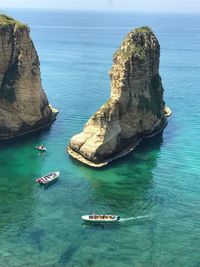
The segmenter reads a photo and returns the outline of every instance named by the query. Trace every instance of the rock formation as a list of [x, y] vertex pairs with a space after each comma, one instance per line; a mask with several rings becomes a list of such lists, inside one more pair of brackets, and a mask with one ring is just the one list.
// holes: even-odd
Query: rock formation
[[130, 32], [124, 40], [119, 48], [113, 56], [113, 65], [110, 72], [111, 84], [111, 94], [110, 98], [89, 120], [85, 125], [83, 132], [74, 136], [70, 141], [68, 148], [69, 154], [76, 159], [88, 165], [95, 167], [100, 167], [115, 159], [124, 155], [133, 150], [138, 143], [144, 138], [148, 136], [154, 135], [161, 131], [166, 125], [166, 119], [164, 113], [165, 106], [163, 99], [163, 89], [160, 75], [159, 74], [159, 66], [160, 48], [158, 40], [150, 28], [146, 27], [140, 27]]
[[55, 120], [55, 114], [50, 107], [45, 93], [42, 88], [41, 82], [39, 62], [38, 56], [29, 34], [29, 30], [28, 26], [21, 23], [6, 15], [0, 15], [0, 139], [12, 138], [13, 137], [31, 132], [49, 125]]

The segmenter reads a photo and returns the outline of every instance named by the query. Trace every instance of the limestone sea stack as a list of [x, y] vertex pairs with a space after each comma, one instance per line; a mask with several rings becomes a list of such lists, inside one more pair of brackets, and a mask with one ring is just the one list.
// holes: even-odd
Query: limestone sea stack
[[41, 85], [40, 66], [38, 56], [33, 43], [30, 37], [30, 31], [28, 26], [17, 21], [6, 15], [0, 15], [0, 139], [6, 139], [31, 132], [49, 125], [55, 120], [55, 114], [50, 107], [45, 93]]
[[69, 144], [68, 149], [69, 154], [76, 159], [90, 166], [96, 167], [100, 167], [105, 165], [109, 162], [122, 156], [133, 150], [138, 143], [144, 138], [159, 133], [166, 125], [166, 119], [164, 114], [165, 104], [163, 100], [163, 88], [159, 71], [160, 45], [153, 31], [148, 27], [140, 27], [130, 32], [126, 37], [119, 48], [113, 56], [113, 65], [110, 72], [111, 86], [111, 94], [109, 99], [89, 120], [85, 125], [82, 132], [72, 137]]

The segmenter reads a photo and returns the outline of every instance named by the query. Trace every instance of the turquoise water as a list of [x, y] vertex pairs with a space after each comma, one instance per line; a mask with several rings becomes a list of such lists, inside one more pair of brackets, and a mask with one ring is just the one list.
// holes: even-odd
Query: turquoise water
[[[56, 121], [50, 129], [17, 140], [0, 144], [0, 267], [7, 267], [65, 267], [106, 266], [125, 267], [177, 267], [195, 267], [200, 266], [199, 248], [200, 244], [200, 164], [198, 135], [200, 131], [199, 117], [200, 95], [200, 15], [166, 15], [121, 13], [44, 11], [18, 10], [10, 10], [8, 13], [29, 24], [31, 28], [31, 34], [40, 57], [43, 85], [50, 101], [60, 112]], [[112, 64], [112, 55], [128, 31], [139, 25], [148, 25], [153, 28], [161, 44], [161, 74], [165, 91], [165, 101], [173, 111], [173, 116], [169, 119], [169, 123], [163, 134], [145, 141], [132, 153], [126, 157], [101, 170], [88, 168], [70, 159], [65, 150], [71, 136], [80, 131], [87, 120], [104, 102], [109, 97], [109, 84], [108, 71]], [[115, 225], [93, 226], [83, 224], [80, 217], [90, 213], [111, 213], [118, 214], [123, 218], [134, 218]], [[54, 170], [60, 170], [61, 174], [59, 181], [45, 190], [34, 182], [36, 177]], [[42, 143], [49, 149], [47, 155], [41, 155], [34, 149], [34, 145]]]

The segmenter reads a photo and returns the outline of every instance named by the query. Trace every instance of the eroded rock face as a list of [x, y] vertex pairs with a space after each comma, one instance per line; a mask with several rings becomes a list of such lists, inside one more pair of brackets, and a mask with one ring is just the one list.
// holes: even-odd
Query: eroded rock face
[[96, 167], [100, 167], [106, 164], [110, 161], [128, 153], [145, 137], [158, 133], [165, 127], [166, 123], [164, 112], [163, 89], [161, 79], [159, 73], [159, 66], [160, 48], [158, 40], [150, 28], [146, 27], [142, 27], [136, 29], [129, 33], [122, 43], [120, 47], [114, 55], [112, 68], [110, 72], [111, 84], [111, 94], [110, 98], [89, 120], [84, 127], [83, 132], [72, 137], [68, 147], [68, 151], [71, 156], [84, 163]]
[[46, 126], [52, 123], [55, 117], [50, 107], [46, 96], [41, 84], [40, 69], [39, 65], [40, 65], [37, 53], [29, 34], [29, 27], [5, 15], [0, 15], [0, 139], [11, 138]]

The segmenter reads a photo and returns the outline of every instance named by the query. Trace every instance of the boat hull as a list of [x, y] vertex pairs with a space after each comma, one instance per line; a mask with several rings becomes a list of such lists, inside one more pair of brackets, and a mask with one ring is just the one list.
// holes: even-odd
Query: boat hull
[[51, 184], [57, 181], [58, 178], [60, 174], [59, 171], [57, 172], [55, 172], [48, 174], [36, 179], [36, 182], [42, 185], [45, 185], [46, 186]]
[[119, 221], [120, 217], [116, 215], [85, 215], [81, 217], [85, 222], [94, 223], [114, 223], [118, 221]]
[[40, 151], [45, 152], [48, 150], [44, 147], [45, 148], [42, 148], [38, 146], [34, 147]]

